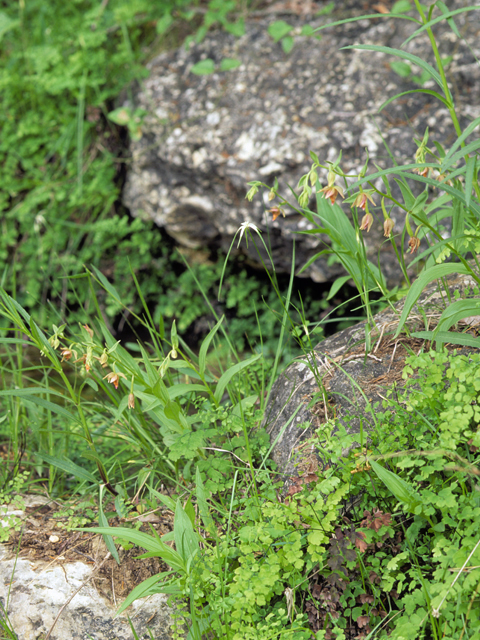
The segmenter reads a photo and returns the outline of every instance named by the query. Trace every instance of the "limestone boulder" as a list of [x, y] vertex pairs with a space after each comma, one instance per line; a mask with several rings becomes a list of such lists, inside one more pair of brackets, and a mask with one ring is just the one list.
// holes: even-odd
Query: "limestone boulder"
[[[87, 638], [94, 640], [133, 640], [134, 636], [127, 618], [129, 615], [139, 639], [169, 640], [174, 636], [171, 627], [171, 611], [163, 594], [155, 594], [148, 598], [139, 599], [122, 615], [114, 617], [121, 602], [113, 603], [102, 594], [97, 587], [105, 578], [96, 574], [97, 581], [93, 580], [95, 570], [107, 553], [106, 546], [97, 563], [80, 555], [80, 562], [66, 562], [62, 556], [54, 556], [50, 559], [29, 557], [22, 551], [17, 556], [16, 549], [0, 543], [0, 601], [6, 613], [10, 625], [19, 640], [37, 640], [48, 636], [49, 640], [83, 640]], [[27, 534], [32, 516], [27, 517], [21, 510], [11, 510], [2, 507], [2, 520], [13, 526], [17, 518], [26, 524]], [[28, 508], [42, 506], [42, 497], [36, 496], [25, 499]]]
[[[296, 240], [296, 267], [301, 267], [329, 241], [325, 236], [297, 234], [310, 228], [305, 219], [292, 210], [272, 222], [266, 192], [249, 203], [245, 198], [248, 181], [259, 180], [271, 185], [276, 177], [286, 195], [311, 166], [310, 149], [324, 162], [335, 160], [342, 149], [342, 169], [347, 172], [359, 173], [368, 151], [371, 161], [381, 167], [392, 166], [385, 143], [398, 163], [411, 162], [417, 147], [413, 137], [422, 137], [427, 125], [433, 138], [449, 146], [456, 139], [447, 108], [429, 94], [413, 93], [401, 96], [378, 114], [378, 109], [390, 96], [420, 87], [412, 78], [421, 72], [413, 66], [411, 77], [403, 78], [391, 67], [398, 59], [384, 53], [341, 48], [354, 44], [373, 44], [398, 48], [419, 25], [406, 19], [372, 18], [328, 28], [311, 36], [303, 35], [305, 26], [316, 28], [337, 20], [377, 11], [368, 3], [351, 0], [342, 4], [330, 15], [263, 14], [246, 22], [245, 34], [238, 38], [224, 31], [210, 32], [201, 43], [161, 54], [148, 64], [149, 76], [126, 105], [145, 109], [141, 140], [131, 142], [131, 156], [123, 197], [132, 214], [154, 220], [181, 244], [190, 248], [228, 248], [235, 233], [243, 222], [250, 221], [257, 225], [270, 245], [277, 271], [291, 271], [292, 242]], [[478, 12], [458, 14], [454, 19], [464, 40], [458, 39], [443, 22], [434, 27], [441, 55], [453, 57], [448, 66], [448, 77], [463, 124], [480, 115], [480, 70], [473, 55], [480, 56]], [[381, 213], [367, 238], [369, 254], [375, 263], [380, 248], [380, 260], [391, 284], [400, 276], [388, 244], [382, 244], [382, 220]], [[321, 257], [304, 273], [318, 282], [330, 281], [341, 273], [341, 266]], [[267, 33], [270, 26], [279, 19], [291, 25], [295, 44], [289, 54]], [[424, 32], [403, 49], [429, 62], [434, 62], [428, 37]], [[194, 75], [193, 66], [210, 58], [215, 72], [208, 75]], [[240, 61], [240, 67], [222, 73], [220, 65], [226, 58]], [[246, 252], [252, 264], [260, 264], [255, 248], [242, 245], [240, 251]], [[469, 0], [451, 0], [449, 8], [467, 7]], [[392, 216], [403, 227], [402, 215], [393, 209]], [[438, 89], [432, 80], [426, 81], [424, 88]], [[308, 3], [309, 7], [322, 8], [323, 3]], [[326, 171], [319, 178], [326, 185]]]
[[[366, 351], [366, 323], [362, 322], [330, 337], [318, 344], [311, 355], [299, 358], [285, 370], [272, 387], [263, 423], [270, 437], [273, 458], [283, 475], [286, 489], [296, 482], [295, 478], [332, 463], [322, 451], [322, 424], [333, 417], [337, 421], [332, 437], [338, 432], [338, 426], [343, 425], [349, 435], [357, 436], [354, 447], [359, 446], [361, 428], [366, 439], [374, 424], [374, 412], [382, 411], [382, 401], [394, 386], [400, 391], [404, 385], [402, 373], [407, 355], [425, 347], [425, 340], [409, 337], [404, 332], [394, 339], [405, 300], [400, 300], [393, 309], [387, 309], [374, 316], [376, 327], [370, 334], [371, 347]], [[427, 286], [413, 308], [406, 325], [411, 333], [425, 329], [425, 316], [433, 329], [445, 306], [447, 297], [436, 281]], [[451, 298], [455, 301], [455, 295], [474, 297], [480, 296], [472, 293], [477, 285], [472, 276], [452, 275], [446, 279]], [[457, 346], [458, 353], [467, 353], [474, 348]], [[467, 319], [462, 329], [468, 330]]]

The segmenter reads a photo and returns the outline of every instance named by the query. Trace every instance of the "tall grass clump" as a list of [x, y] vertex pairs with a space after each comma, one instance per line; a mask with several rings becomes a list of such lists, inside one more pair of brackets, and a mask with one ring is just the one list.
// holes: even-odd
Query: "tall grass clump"
[[[28, 464], [33, 482], [42, 481], [52, 496], [65, 491], [98, 494], [98, 527], [87, 528], [104, 536], [111, 554], [116, 555], [115, 541], [138, 545], [143, 557], [159, 556], [169, 568], [138, 585], [120, 607], [121, 611], [138, 598], [159, 592], [168, 594], [175, 605], [176, 636], [192, 639], [335, 640], [382, 638], [480, 640], [479, 566], [480, 562], [480, 508], [478, 482], [480, 361], [475, 352], [465, 356], [442, 348], [445, 341], [478, 346], [475, 337], [459, 337], [450, 329], [460, 319], [478, 312], [478, 300], [452, 301], [433, 329], [420, 335], [436, 341], [437, 350], [410, 355], [403, 371], [404, 389], [390, 389], [383, 400], [366, 403], [373, 422], [366, 439], [355, 450], [356, 438], [334, 415], [320, 426], [310, 444], [330, 463], [299, 468], [295, 483], [287, 491], [283, 472], [268, 459], [272, 446], [261, 424], [288, 332], [295, 334], [309, 363], [313, 344], [307, 321], [296, 327], [292, 312], [292, 275], [286, 294], [279, 288], [273, 268], [270, 272], [271, 286], [279, 300], [280, 336], [273, 361], [266, 360], [261, 350], [245, 358], [229, 337], [227, 319], [217, 316], [196, 352], [191, 349], [173, 324], [151, 314], [134, 267], [131, 274], [140, 309], [131, 309], [116, 286], [95, 265], [85, 271], [90, 303], [83, 323], [60, 322], [48, 330], [11, 290], [0, 290], [4, 420], [0, 425], [10, 442], [10, 466], [17, 474]], [[452, 273], [467, 274], [480, 285], [477, 257], [479, 236], [478, 139], [473, 136], [480, 119], [476, 118], [462, 131], [432, 27], [445, 20], [457, 36], [455, 16], [474, 7], [451, 11], [440, 1], [426, 9], [415, 0], [417, 29], [411, 37], [429, 37], [436, 66], [388, 47], [361, 46], [409, 59], [437, 83], [436, 91], [426, 90], [448, 108], [457, 136], [450, 148], [430, 143], [428, 132], [419, 140], [414, 162], [368, 174], [368, 160], [359, 176], [345, 175], [340, 162], [324, 163], [312, 152], [312, 169], [301, 180], [294, 202], [282, 197], [278, 184], [251, 183], [248, 197], [267, 187], [279, 215], [289, 205], [310, 221], [312, 233], [328, 234], [333, 244], [325, 251], [334, 253], [354, 282], [367, 316], [366, 347], [375, 324], [371, 300], [372, 290], [391, 305], [399, 292], [389, 289], [380, 268], [368, 261], [362, 236], [374, 222], [374, 208], [379, 201], [385, 233], [400, 264], [408, 291], [396, 333], [403, 331], [411, 309], [427, 284]], [[101, 286], [106, 300], [129, 312], [148, 337], [143, 341], [121, 345], [109, 326], [95, 288]], [[173, 513], [173, 531], [161, 537], [128, 521], [129, 514], [163, 506]], [[428, 246], [414, 259], [421, 269], [412, 284], [404, 252], [418, 253], [423, 238]], [[102, 505], [108, 501], [125, 520], [125, 527], [111, 527]], [[395, 236], [390, 214], [392, 205], [404, 212], [404, 229]], [[252, 242], [263, 243], [259, 230], [246, 221], [238, 232]], [[72, 189], [77, 195], [89, 188], [77, 162]], [[353, 212], [348, 217], [336, 200], [343, 196]], [[317, 210], [308, 209], [308, 199], [315, 189]], [[320, 185], [319, 169], [328, 170], [327, 186]], [[393, 197], [390, 179], [397, 183], [402, 198]], [[449, 220], [452, 233], [447, 237], [439, 222]], [[422, 194], [415, 196], [412, 180], [422, 185]]]

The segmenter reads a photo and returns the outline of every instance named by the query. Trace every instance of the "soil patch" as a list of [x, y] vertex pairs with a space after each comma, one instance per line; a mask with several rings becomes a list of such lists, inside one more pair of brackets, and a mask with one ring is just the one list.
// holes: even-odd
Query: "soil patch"
[[[27, 505], [23, 516], [24, 528], [19, 532], [12, 533], [7, 545], [12, 555], [18, 552], [20, 556], [31, 559], [41, 570], [47, 566], [81, 561], [90, 565], [94, 568], [103, 561], [108, 551], [101, 535], [84, 532], [67, 530], [58, 525], [67, 524], [68, 517], [54, 517], [64, 511], [65, 506], [42, 496], [26, 496]], [[120, 544], [116, 544], [120, 560], [120, 566], [112, 556], [103, 565], [92, 581], [99, 592], [115, 606], [129, 594], [133, 588], [146, 579], [163, 571], [167, 571], [168, 567], [158, 558], [136, 559], [143, 551], [137, 547], [124, 549]], [[162, 508], [155, 511], [127, 518], [109, 517], [109, 526], [134, 527], [136, 523], [141, 522], [140, 531], [152, 534], [150, 526], [161, 536], [173, 530], [173, 513]], [[97, 523], [93, 522], [84, 526], [96, 527]]]

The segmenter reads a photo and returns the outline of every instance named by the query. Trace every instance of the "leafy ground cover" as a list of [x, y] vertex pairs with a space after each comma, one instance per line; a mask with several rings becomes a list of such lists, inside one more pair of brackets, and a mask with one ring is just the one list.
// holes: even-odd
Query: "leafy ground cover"
[[[190, 639], [387, 638], [480, 638], [478, 565], [480, 508], [478, 486], [480, 360], [478, 336], [456, 331], [458, 321], [478, 315], [478, 295], [450, 300], [434, 326], [425, 315], [425, 328], [409, 338], [433, 344], [437, 350], [414, 350], [405, 361], [404, 388], [391, 387], [382, 401], [370, 405], [374, 425], [357, 443], [334, 417], [322, 423], [314, 443], [331, 462], [323, 468], [312, 464], [285, 496], [281, 474], [269, 457], [272, 444], [261, 425], [264, 411], [290, 336], [307, 357], [318, 339], [299, 302], [293, 302], [293, 273], [284, 291], [271, 273], [269, 295], [276, 296], [278, 332], [272, 357], [266, 355], [263, 317], [258, 323], [258, 348], [248, 355], [228, 331], [228, 322], [210, 305], [213, 322], [195, 351], [178, 330], [187, 326], [148, 304], [151, 283], [139, 264], [118, 259], [117, 243], [131, 242], [132, 253], [150, 260], [154, 237], [117, 214], [116, 145], [118, 111], [109, 120], [118, 86], [104, 79], [119, 73], [124, 84], [140, 73], [143, 45], [188, 20], [183, 4], [127, 5], [120, 1], [94, 6], [23, 3], [3, 11], [5, 136], [0, 151], [5, 171], [3, 255], [6, 267], [0, 296], [2, 403], [2, 500], [20, 507], [23, 493], [40, 487], [57, 500], [74, 496], [80, 506], [66, 504], [58, 523], [62, 545], [68, 535], [101, 534], [114, 559], [132, 544], [144, 551], [138, 558], [154, 570], [126, 599], [122, 608], [137, 598], [157, 591], [168, 593], [176, 607], [178, 638], [187, 624]], [[277, 202], [274, 215], [291, 205], [311, 222], [314, 232], [331, 236], [331, 247], [356, 287], [367, 317], [365, 348], [368, 353], [375, 320], [371, 300], [374, 291], [391, 307], [399, 291], [389, 291], [379, 269], [367, 259], [362, 236], [374, 222], [375, 202], [403, 269], [406, 250], [416, 253], [423, 238], [429, 247], [415, 258], [422, 268], [416, 282], [406, 281], [407, 294], [392, 340], [406, 334], [406, 321], [425, 286], [456, 272], [469, 277], [473, 286], [480, 284], [478, 253], [480, 202], [477, 117], [462, 132], [433, 32], [436, 22], [446, 20], [456, 36], [455, 16], [474, 8], [451, 11], [440, 1], [426, 7], [396, 2], [394, 15], [418, 22], [414, 37], [429, 36], [437, 68], [408, 56], [438, 86], [426, 89], [448, 108], [458, 135], [449, 150], [423, 136], [413, 163], [372, 174], [344, 175], [339, 160], [325, 164], [312, 152], [312, 170], [302, 179], [294, 201], [283, 199], [279, 185], [250, 184], [249, 198], [264, 187]], [[142, 329], [145, 340], [122, 344], [110, 322], [120, 311]], [[205, 17], [214, 13], [225, 28], [240, 29], [241, 21], [228, 19], [227, 3], [210, 1]], [[394, 235], [389, 213], [392, 205], [405, 212], [404, 230]], [[169, 511], [169, 532], [140, 516]], [[239, 231], [250, 243], [264, 242], [256, 227], [246, 222]], [[141, 114], [131, 114], [125, 124], [133, 136], [141, 124]], [[388, 185], [393, 174], [404, 199], [395, 201]], [[186, 271], [202, 296], [206, 288], [194, 271]], [[349, 217], [335, 200], [344, 195], [353, 212]], [[409, 180], [424, 184], [422, 195], [414, 196]], [[0, 621], [5, 637], [15, 637], [5, 617]], [[308, 199], [315, 188], [317, 210], [307, 209]], [[328, 169], [327, 186], [319, 184], [319, 170]], [[469, 352], [456, 352], [445, 344], [470, 347]], [[211, 18], [201, 18], [196, 38]], [[34, 254], [36, 274], [26, 264]], [[22, 522], [10, 521], [12, 536]]]
[[[116, 101], [123, 90], [127, 96], [133, 82], [143, 81], [147, 59], [166, 47], [182, 46], [186, 38], [200, 40], [209, 28], [220, 26], [241, 35], [246, 11], [256, 9], [256, 3], [247, 1], [190, 3], [185, 0], [81, 2], [36, 1], [9, 3], [0, 11], [2, 106], [0, 118], [2, 137], [0, 144], [2, 233], [0, 239], [0, 269], [5, 289], [44, 326], [79, 321], [85, 323], [92, 312], [89, 287], [83, 265], [96, 266], [116, 288], [127, 308], [138, 313], [143, 306], [131, 282], [131, 270], [141, 279], [143, 296], [148, 300], [155, 321], [176, 319], [180, 330], [205, 334], [204, 325], [213, 318], [201, 291], [211, 299], [216, 299], [223, 260], [206, 252], [203, 261], [187, 270], [184, 260], [167, 237], [151, 222], [131, 218], [119, 201], [128, 160], [127, 137], [141, 135], [142, 114], [116, 108]], [[263, 323], [275, 331], [276, 324], [262, 300], [278, 314], [280, 306], [266, 285], [248, 276], [246, 266], [226, 266], [224, 300], [216, 304], [233, 319], [229, 334], [239, 350], [260, 343], [254, 307]], [[112, 298], [99, 301], [107, 320], [118, 334], [133, 320], [119, 301]], [[322, 309], [322, 302], [309, 295], [308, 305], [313, 319]], [[270, 351], [276, 338], [271, 334]], [[244, 305], [245, 298], [256, 304]]]

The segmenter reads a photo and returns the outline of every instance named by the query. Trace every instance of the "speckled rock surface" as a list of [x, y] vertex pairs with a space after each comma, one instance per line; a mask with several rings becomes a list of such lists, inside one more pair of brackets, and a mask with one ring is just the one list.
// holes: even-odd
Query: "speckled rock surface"
[[[297, 466], [313, 451], [321, 464], [327, 464], [329, 459], [322, 459], [320, 439], [316, 439], [314, 444], [304, 446], [326, 417], [336, 416], [351, 435], [360, 433], [360, 419], [366, 434], [373, 423], [372, 410], [368, 407], [381, 400], [387, 390], [395, 383], [399, 389], [404, 384], [401, 375], [407, 353], [401, 342], [407, 342], [404, 333], [396, 340], [392, 340], [404, 303], [404, 299], [395, 305], [395, 311], [388, 309], [375, 316], [376, 328], [371, 335], [372, 346], [369, 355], [365, 358], [365, 321], [336, 334], [318, 344], [314, 351], [314, 358], [300, 359], [288, 367], [273, 386], [263, 423], [273, 445], [272, 456], [284, 476], [288, 487], [289, 477], [297, 475]], [[441, 293], [436, 283], [431, 283], [424, 291], [410, 314], [407, 325], [411, 332], [425, 329], [424, 318], [419, 309], [426, 314], [432, 329], [445, 306], [446, 295]], [[466, 290], [471, 295], [475, 282], [470, 276], [452, 275], [447, 280], [452, 299], [456, 290], [464, 297]], [[417, 352], [425, 342], [421, 340], [409, 339], [408, 345]], [[324, 385], [329, 401], [324, 415], [323, 393], [319, 381]]]
[[[272, 222], [264, 211], [268, 204], [258, 194], [252, 204], [245, 200], [247, 182], [257, 179], [272, 185], [276, 176], [286, 193], [310, 167], [309, 150], [314, 150], [322, 161], [334, 160], [343, 149], [342, 169], [358, 173], [364, 163], [366, 147], [372, 161], [381, 166], [391, 166], [379, 130], [399, 163], [411, 160], [416, 149], [413, 136], [422, 136], [427, 125], [433, 138], [449, 144], [455, 139], [447, 109], [431, 96], [415, 93], [403, 96], [377, 115], [377, 110], [385, 100], [399, 92], [419, 88], [414, 82], [401, 79], [389, 66], [396, 59], [383, 53], [340, 49], [354, 43], [383, 45], [398, 48], [418, 25], [407, 20], [369, 19], [323, 30], [319, 39], [299, 35], [305, 23], [315, 28], [338, 19], [375, 11], [368, 2], [352, 1], [339, 4], [335, 14], [315, 18], [276, 14], [247, 22], [245, 35], [238, 39], [225, 32], [212, 32], [199, 44], [160, 55], [149, 64], [150, 74], [133, 101], [147, 111], [141, 140], [131, 143], [132, 160], [124, 192], [124, 201], [134, 215], [152, 219], [186, 247], [229, 247], [235, 232], [246, 219], [267, 230], [277, 271], [289, 271], [294, 236], [298, 268], [318, 250], [324, 237], [295, 234], [307, 228], [306, 221], [292, 211]], [[441, 24], [435, 27], [441, 54], [454, 56], [447, 73], [464, 123], [480, 115], [480, 71], [467, 45]], [[480, 57], [480, 22], [477, 11], [456, 16], [457, 28]], [[197, 77], [189, 71], [194, 64], [209, 57], [218, 65], [223, 58], [237, 58], [243, 63], [236, 70]], [[294, 27], [295, 46], [289, 55], [267, 34], [268, 25], [281, 18]], [[328, 281], [339, 274], [341, 267], [320, 258], [306, 272], [317, 282]], [[406, 50], [428, 61], [433, 60], [427, 35], [423, 34], [405, 46]], [[368, 245], [374, 262], [382, 240], [382, 214], [368, 236]], [[396, 262], [389, 259], [388, 246], [384, 244], [379, 255], [391, 283], [397, 277]], [[466, 7], [467, 0], [451, 0], [449, 8]], [[250, 260], [259, 263], [254, 248], [250, 245]], [[424, 87], [437, 89], [432, 80]]]
[[140, 639], [170, 640], [171, 611], [166, 602], [166, 596], [159, 594], [136, 601], [126, 613], [115, 618], [116, 610], [108, 600], [101, 595], [88, 579], [92, 571], [92, 565], [84, 562], [70, 562], [62, 564], [60, 560], [49, 562], [21, 557], [16, 558], [8, 547], [0, 544], [0, 599], [8, 614], [9, 621], [19, 640], [37, 640], [46, 636], [66, 601], [85, 583], [60, 615], [48, 639], [53, 640], [133, 640], [133, 635], [127, 619], [127, 612]]

